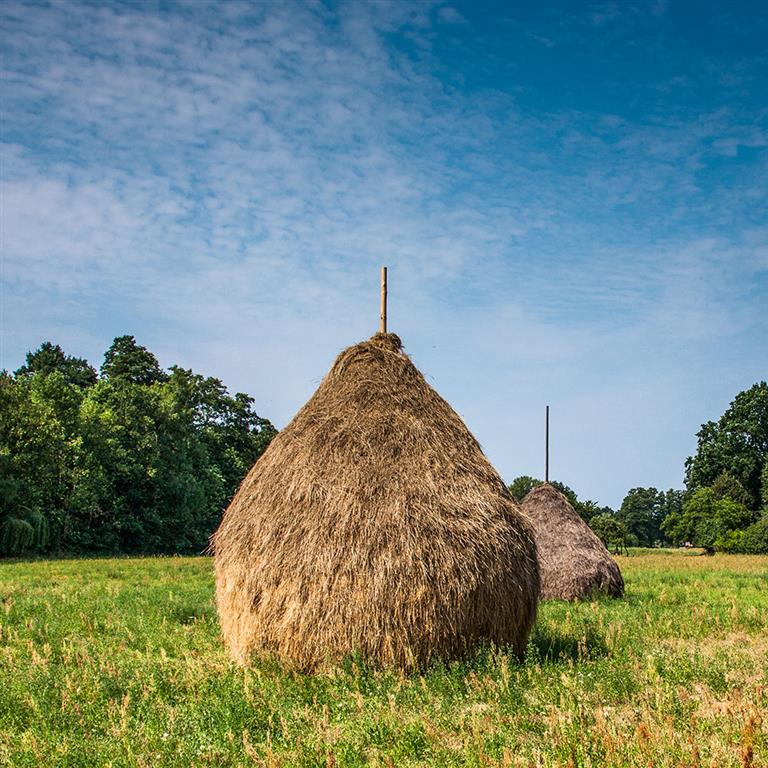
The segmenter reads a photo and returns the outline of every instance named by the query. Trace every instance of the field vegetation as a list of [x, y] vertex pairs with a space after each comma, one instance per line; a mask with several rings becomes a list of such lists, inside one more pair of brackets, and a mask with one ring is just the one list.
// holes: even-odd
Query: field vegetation
[[213, 603], [212, 562], [206, 558], [86, 559], [0, 562], [0, 764], [15, 766], [323, 766], [705, 766], [767, 766], [768, 743], [768, 556], [703, 555], [664, 551], [619, 558], [627, 585], [626, 599], [544, 603], [523, 663], [504, 649], [484, 649], [466, 661], [410, 675], [367, 669], [352, 658], [342, 667], [312, 677], [290, 672], [267, 660], [246, 671], [230, 664], [221, 641]]

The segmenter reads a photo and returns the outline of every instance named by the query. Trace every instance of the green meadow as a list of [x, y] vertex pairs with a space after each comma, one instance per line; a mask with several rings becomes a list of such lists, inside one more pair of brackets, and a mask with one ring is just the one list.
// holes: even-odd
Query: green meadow
[[88, 559], [0, 562], [0, 766], [45, 766], [399, 766], [768, 766], [768, 557], [654, 552], [619, 558], [628, 588], [625, 600], [543, 604], [525, 659], [521, 663], [502, 648], [486, 648], [462, 663], [434, 666], [417, 676], [366, 669], [355, 660], [321, 675], [307, 676], [287, 671], [271, 660], [244, 670], [231, 665], [221, 644], [213, 602], [212, 561], [206, 558]]

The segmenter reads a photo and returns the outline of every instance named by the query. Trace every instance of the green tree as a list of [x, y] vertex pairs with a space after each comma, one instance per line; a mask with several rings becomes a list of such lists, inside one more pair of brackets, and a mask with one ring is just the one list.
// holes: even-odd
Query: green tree
[[67, 383], [80, 387], [88, 387], [96, 383], [97, 375], [95, 370], [86, 360], [66, 355], [59, 345], [54, 345], [49, 341], [45, 341], [36, 351], [27, 353], [25, 364], [17, 370], [15, 374], [17, 378], [39, 374], [47, 375], [58, 371]]
[[667, 512], [665, 495], [656, 488], [633, 488], [627, 493], [617, 514], [618, 519], [623, 522], [629, 532], [636, 540], [639, 545], [649, 547], [661, 542], [664, 537], [661, 531], [661, 524]]
[[739, 546], [740, 551], [750, 554], [768, 554], [768, 511], [763, 513], [762, 517], [744, 530]]
[[86, 362], [67, 357], [58, 347], [48, 344], [27, 356], [27, 363], [13, 376], [0, 373], [0, 553], [17, 554], [31, 549], [76, 552], [200, 552], [205, 548], [233, 492], [275, 434], [274, 426], [255, 412], [252, 398], [239, 392], [232, 397], [220, 381], [174, 367], [169, 375], [160, 369], [155, 357], [131, 337], [118, 337], [107, 352], [100, 380]]
[[173, 406], [186, 415], [198, 432], [209, 455], [224, 477], [227, 499], [233, 494], [246, 472], [263, 452], [277, 432], [269, 421], [260, 417], [253, 408], [254, 400], [246, 394], [238, 393], [233, 397], [228, 394], [225, 386], [219, 379], [200, 376], [191, 371], [173, 366], [166, 389], [173, 400]]
[[522, 502], [529, 492], [544, 482], [530, 476], [519, 476], [513, 480], [513, 481], [508, 487], [511, 494], [518, 502]]
[[[51, 517], [55, 518], [66, 491], [65, 479], [69, 453], [66, 435], [55, 409], [42, 394], [39, 385], [50, 377], [39, 374], [26, 375], [16, 380], [3, 371], [0, 375], [0, 530], [0, 549], [6, 554], [18, 554], [29, 548], [43, 550], [48, 544]], [[56, 373], [59, 383], [64, 384], [61, 373]]]
[[606, 514], [613, 515], [614, 511], [610, 507], [604, 506], [599, 506], [596, 502], [589, 500], [584, 501], [578, 500], [574, 507], [581, 517], [589, 524], [594, 517], [601, 514]]
[[765, 509], [768, 510], [768, 462], [767, 460], [763, 467], [761, 475], [761, 485], [762, 493], [761, 491], [762, 502]]
[[120, 379], [136, 384], [150, 385], [165, 380], [166, 376], [160, 367], [156, 357], [145, 347], [137, 344], [135, 338], [131, 335], [116, 337], [106, 353], [101, 369], [101, 376], [108, 379]]
[[664, 531], [674, 543], [690, 542], [696, 546], [702, 547], [710, 553], [716, 550], [732, 549], [736, 547], [734, 533], [742, 531], [754, 521], [754, 514], [743, 505], [727, 497], [717, 498], [711, 487], [701, 487], [691, 493], [684, 502], [681, 514], [668, 516], [663, 524]]
[[719, 499], [727, 498], [749, 508], [751, 501], [750, 495], [739, 481], [732, 475], [726, 471], [719, 475], [711, 485], [714, 498]]
[[590, 523], [591, 528], [607, 548], [612, 549], [616, 553], [626, 552], [629, 533], [625, 524], [614, 515], [609, 513], [601, 512], [593, 517]]
[[748, 507], [754, 511], [758, 508], [761, 492], [761, 478], [768, 456], [768, 383], [760, 382], [749, 389], [738, 394], [727, 410], [717, 422], [710, 421], [704, 424], [697, 434], [698, 442], [696, 454], [686, 460], [686, 483], [689, 490], [712, 485], [720, 475], [727, 472], [743, 486], [749, 497]]
[[160, 551], [155, 529], [161, 525], [154, 497], [154, 484], [159, 462], [159, 430], [160, 410], [159, 393], [151, 387], [141, 385], [120, 377], [102, 380], [88, 392], [82, 406], [82, 459], [78, 467], [77, 486], [74, 490], [66, 539], [67, 546], [79, 550], [102, 552]]
[[662, 543], [671, 543], [663, 528], [663, 522], [671, 515], [681, 515], [686, 496], [686, 492], [682, 490], [670, 489], [663, 494], [663, 510], [661, 514], [662, 519], [659, 525], [659, 533], [662, 538]]

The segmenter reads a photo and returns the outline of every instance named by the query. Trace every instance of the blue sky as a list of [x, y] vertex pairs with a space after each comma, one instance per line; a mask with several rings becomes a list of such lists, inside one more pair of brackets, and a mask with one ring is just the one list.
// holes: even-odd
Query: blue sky
[[585, 497], [616, 506], [632, 486], [678, 487], [700, 423], [719, 416], [737, 392], [766, 377], [768, 364], [768, 14], [762, 4], [648, 3], [428, 3], [14, 3], [2, 3], [2, 300], [0, 368], [13, 369], [46, 338], [97, 364], [114, 335], [130, 333], [156, 353], [162, 364], [193, 367], [255, 397], [258, 411], [282, 427], [308, 398], [340, 349], [372, 334], [378, 325], [378, 266], [390, 268], [390, 324], [430, 382], [458, 410], [504, 477], [543, 473], [543, 406], [552, 406], [552, 473]]

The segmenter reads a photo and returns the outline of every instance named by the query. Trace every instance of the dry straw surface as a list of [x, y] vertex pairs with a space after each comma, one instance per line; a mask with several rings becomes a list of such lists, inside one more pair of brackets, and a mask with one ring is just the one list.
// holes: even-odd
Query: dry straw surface
[[624, 583], [618, 566], [600, 540], [574, 509], [565, 496], [550, 484], [546, 483], [533, 489], [523, 501], [523, 510], [533, 523], [539, 558], [541, 581], [541, 599], [559, 599], [574, 600], [600, 593], [616, 597], [623, 596]]
[[396, 334], [379, 334], [342, 352], [311, 399], [275, 439], [244, 480], [213, 539], [217, 588], [217, 607], [224, 637], [235, 660], [246, 664], [253, 654], [273, 654], [292, 667], [311, 671], [355, 652], [374, 665], [414, 668], [435, 657], [458, 658], [479, 640], [487, 640], [523, 651], [536, 613], [539, 580], [533, 532], [500, 478], [458, 415], [428, 384], [404, 352]]

